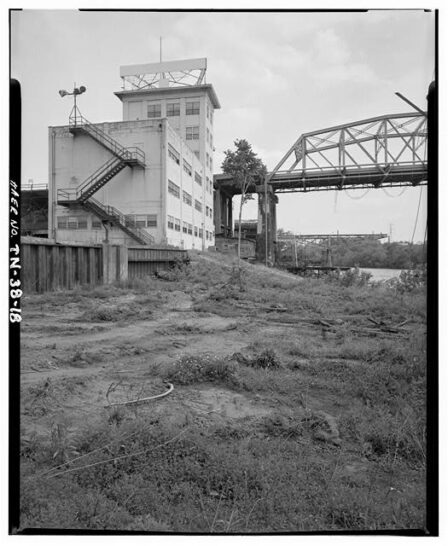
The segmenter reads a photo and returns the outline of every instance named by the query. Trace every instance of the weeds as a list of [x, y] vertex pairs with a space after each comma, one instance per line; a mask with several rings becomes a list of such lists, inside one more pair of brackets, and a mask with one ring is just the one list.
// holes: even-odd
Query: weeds
[[211, 355], [206, 354], [201, 356], [185, 356], [179, 359], [174, 365], [173, 369], [165, 376], [168, 380], [178, 384], [185, 385], [204, 382], [228, 382], [233, 379], [235, 371], [235, 365], [226, 359]]

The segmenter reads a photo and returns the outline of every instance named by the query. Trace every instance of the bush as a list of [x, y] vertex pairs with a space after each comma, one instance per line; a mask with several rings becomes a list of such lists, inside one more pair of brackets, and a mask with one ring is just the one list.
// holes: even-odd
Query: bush
[[201, 356], [185, 356], [181, 358], [176, 362], [172, 371], [168, 372], [166, 379], [175, 383], [185, 385], [203, 382], [226, 382], [234, 378], [235, 365], [223, 358], [210, 355], [203, 355]]
[[277, 369], [281, 367], [281, 364], [275, 352], [271, 349], [266, 349], [261, 352], [257, 354], [252, 358], [246, 357], [240, 353], [234, 353], [231, 358], [241, 364], [256, 368], [269, 369]]

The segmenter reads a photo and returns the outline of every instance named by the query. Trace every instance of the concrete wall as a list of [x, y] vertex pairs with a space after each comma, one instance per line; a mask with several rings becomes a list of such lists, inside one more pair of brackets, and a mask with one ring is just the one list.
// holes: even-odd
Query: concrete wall
[[[153, 236], [156, 243], [176, 245], [185, 248], [205, 248], [214, 244], [212, 235], [214, 230], [212, 215], [205, 216], [206, 206], [213, 208], [213, 198], [211, 185], [207, 188], [205, 182], [204, 167], [187, 144], [169, 124], [165, 119], [96, 124], [99, 128], [126, 147], [137, 146], [144, 151], [146, 158], [146, 168], [126, 167], [96, 193], [93, 197], [105, 205], [112, 205], [124, 214], [137, 215], [157, 215], [157, 227], [146, 227], [147, 232]], [[66, 127], [49, 128], [50, 142], [49, 211], [50, 235], [59, 240], [85, 242], [91, 244], [101, 244], [106, 239], [106, 232], [96, 217], [78, 206], [65, 207], [57, 205], [57, 189], [75, 189], [89, 176], [112, 156], [111, 152], [99, 144], [88, 135], [78, 134], [74, 137]], [[108, 233], [109, 243], [131, 245], [136, 243], [118, 227], [111, 227]], [[71, 222], [85, 220], [87, 225], [81, 229], [58, 228], [58, 218], [67, 218]], [[202, 239], [194, 236], [194, 228], [191, 235], [182, 231], [182, 221], [204, 230]], [[174, 198], [168, 191], [168, 178], [180, 187], [180, 199]], [[178, 218], [181, 223], [180, 233], [168, 228], [168, 215]], [[168, 143], [173, 145], [180, 155], [179, 165], [168, 157]], [[192, 207], [183, 202], [182, 191], [188, 192], [192, 197]], [[183, 167], [184, 158], [192, 168], [192, 176], [187, 175]], [[194, 207], [195, 198], [202, 203], [203, 213], [198, 212]], [[199, 173], [203, 181], [202, 187], [195, 182], [194, 172]], [[210, 233], [210, 239], [205, 238], [206, 231]]]

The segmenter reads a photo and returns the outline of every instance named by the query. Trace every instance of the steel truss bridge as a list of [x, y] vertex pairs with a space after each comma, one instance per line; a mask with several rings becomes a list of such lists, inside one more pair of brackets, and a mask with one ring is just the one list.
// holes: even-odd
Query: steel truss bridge
[[[302, 134], [294, 143], [277, 165], [267, 176], [268, 185], [277, 193], [341, 190], [347, 188], [368, 188], [414, 186], [427, 183], [427, 116], [423, 113], [414, 112], [375, 117]], [[227, 190], [233, 194], [240, 193], [228, 175], [217, 175], [215, 178], [216, 186]], [[252, 190], [260, 192], [262, 181], [258, 181], [258, 187]]]

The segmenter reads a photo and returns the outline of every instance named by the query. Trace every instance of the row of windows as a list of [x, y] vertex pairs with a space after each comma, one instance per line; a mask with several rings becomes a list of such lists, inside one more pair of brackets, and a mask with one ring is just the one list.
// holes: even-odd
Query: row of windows
[[182, 229], [183, 233], [189, 234], [192, 235], [192, 224], [190, 224], [186, 222], [182, 222]]
[[[203, 228], [199, 228], [187, 222], [182, 222], [182, 232], [186, 234], [194, 235], [196, 237], [202, 238], [204, 233]], [[168, 215], [167, 222], [168, 228], [180, 232], [181, 230], [181, 220], [172, 216]], [[205, 230], [206, 240], [213, 240], [213, 232], [211, 231]]]
[[[66, 216], [57, 217], [57, 223], [58, 229], [87, 229], [87, 217], [83, 216], [75, 217]], [[101, 228], [101, 221], [100, 226]]]
[[151, 214], [147, 215], [125, 215], [125, 222], [127, 226], [132, 227], [154, 228], [157, 227], [157, 214]]
[[[147, 118], [160, 118], [162, 115], [161, 111], [163, 106], [159, 103], [157, 104], [149, 104], [147, 107]], [[186, 102], [185, 109], [185, 115], [200, 115], [200, 101], [193, 101], [191, 102]], [[176, 102], [177, 103], [167, 103], [166, 110], [167, 117], [180, 116], [180, 103]]]
[[[168, 179], [168, 192], [175, 197], [180, 199], [180, 187], [172, 181]], [[187, 191], [182, 191], [182, 198], [183, 202], [190, 206], [192, 205], [192, 197]], [[194, 204], [195, 209], [202, 213], [202, 204], [199, 200], [195, 199]], [[212, 218], [212, 208], [207, 206], [206, 207], [206, 215]], [[202, 186], [202, 180], [198, 174], [198, 179], [200, 179]], [[197, 174], [195, 173], [195, 179]]]
[[[127, 226], [132, 227], [154, 228], [157, 227], [157, 214], [142, 215], [134, 214], [132, 215], [125, 215], [125, 222]], [[72, 217], [68, 216], [57, 217], [57, 223], [58, 229], [88, 229], [88, 218], [85, 216]], [[92, 218], [91, 225], [91, 229], [102, 229], [102, 221], [96, 218]]]

